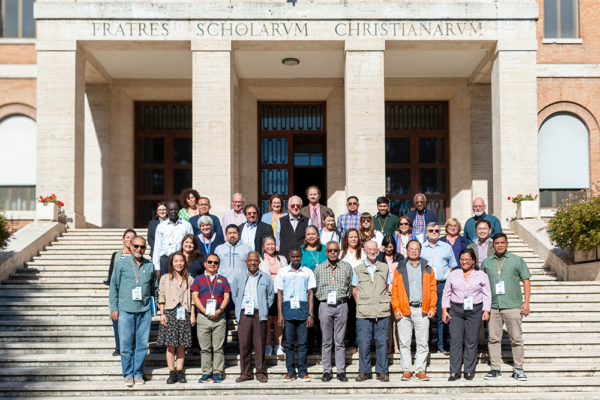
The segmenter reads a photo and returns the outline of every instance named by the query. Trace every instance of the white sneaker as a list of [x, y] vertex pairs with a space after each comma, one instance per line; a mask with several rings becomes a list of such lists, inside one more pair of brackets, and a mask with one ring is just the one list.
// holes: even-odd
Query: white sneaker
[[279, 345], [276, 345], [275, 348], [275, 352], [277, 356], [285, 356], [285, 353], [283, 347]]
[[267, 356], [271, 356], [272, 354], [272, 345], [266, 345], [265, 354]]

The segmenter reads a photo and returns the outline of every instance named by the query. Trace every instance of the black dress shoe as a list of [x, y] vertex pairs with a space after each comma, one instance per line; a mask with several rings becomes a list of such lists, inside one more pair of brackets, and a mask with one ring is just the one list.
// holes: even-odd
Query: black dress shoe
[[364, 373], [359, 373], [356, 379], [354, 380], [357, 382], [363, 382], [367, 380], [368, 379], [368, 375]]
[[448, 379], [448, 381], [455, 381], [461, 378], [461, 374], [459, 373], [453, 373], [453, 375], [452, 373]]
[[331, 374], [326, 372], [324, 373], [323, 374], [321, 379], [323, 382], [327, 382], [331, 381]]
[[348, 378], [346, 376], [344, 372], [341, 372], [337, 374], [337, 379], [342, 382], [348, 382]]
[[178, 382], [183, 384], [187, 383], [187, 381], [185, 377], [184, 371], [183, 370], [179, 370], [178, 372], [177, 370], [177, 380]]
[[177, 375], [178, 371], [172, 370], [174, 371], [170, 371], [169, 377], [167, 381], [167, 384], [173, 384], [177, 383]]
[[470, 381], [473, 380], [474, 376], [474, 373], [465, 373], [464, 375], [465, 379]]

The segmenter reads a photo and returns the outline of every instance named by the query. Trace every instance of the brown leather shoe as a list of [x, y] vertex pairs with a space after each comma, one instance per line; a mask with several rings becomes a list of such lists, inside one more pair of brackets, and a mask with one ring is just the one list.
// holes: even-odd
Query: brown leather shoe
[[368, 379], [368, 375], [364, 373], [359, 373], [356, 379], [354, 380], [357, 382], [363, 382], [367, 380]]
[[266, 375], [262, 374], [256, 374], [256, 377], [259, 382], [264, 383], [268, 382]]
[[253, 380], [253, 378], [245, 375], [240, 375], [236, 380], [237, 383], [241, 383], [246, 381]]
[[382, 374], [378, 373], [377, 375], [377, 379], [382, 382], [389, 382], [389, 379], [387, 374]]
[[417, 378], [422, 381], [428, 381], [431, 379], [423, 372], [425, 371], [418, 371], [416, 375]]
[[409, 371], [405, 371], [401, 378], [402, 381], [409, 381], [413, 376], [412, 372]]

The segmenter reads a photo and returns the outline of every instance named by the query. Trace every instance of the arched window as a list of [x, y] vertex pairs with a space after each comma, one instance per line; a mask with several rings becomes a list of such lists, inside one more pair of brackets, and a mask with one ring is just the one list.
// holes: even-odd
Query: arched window
[[36, 176], [37, 131], [36, 122], [31, 118], [19, 115], [15, 115], [0, 121], [0, 148], [2, 148], [2, 166], [0, 170], [0, 207], [4, 210], [18, 211], [35, 210], [36, 192], [35, 194]]
[[562, 204], [562, 200], [567, 199], [570, 194], [590, 187], [589, 133], [584, 123], [574, 115], [567, 113], [558, 113], [549, 117], [542, 125], [539, 132], [539, 168], [540, 208], [552, 208], [556, 205]]

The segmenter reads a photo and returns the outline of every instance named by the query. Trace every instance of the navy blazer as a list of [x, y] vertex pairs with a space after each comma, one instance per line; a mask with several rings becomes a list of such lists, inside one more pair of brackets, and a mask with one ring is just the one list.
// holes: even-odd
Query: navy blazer
[[[457, 239], [454, 244], [455, 245], [451, 245], [456, 261], [457, 262], [459, 267], [460, 267], [459, 255], [461, 251], [467, 248], [467, 247], [470, 243], [469, 239], [464, 236], [460, 235], [459, 235]], [[450, 245], [447, 240], [447, 236], [440, 237], [440, 241], [444, 242]]]
[[[438, 218], [435, 212], [429, 209], [425, 209], [424, 211], [425, 221], [425, 225], [430, 224], [428, 223], [434, 222], [439, 223]], [[414, 222], [417, 214], [417, 210], [413, 209], [406, 214], [407, 217], [410, 218], [414, 226]]]

